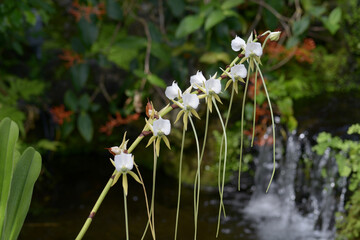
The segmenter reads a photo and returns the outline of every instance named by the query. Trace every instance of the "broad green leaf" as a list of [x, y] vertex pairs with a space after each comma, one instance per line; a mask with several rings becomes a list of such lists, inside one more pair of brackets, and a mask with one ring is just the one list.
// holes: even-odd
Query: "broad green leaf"
[[179, 17], [182, 15], [185, 9], [185, 5], [184, 0], [168, 0], [166, 1], [170, 9], [170, 10], [174, 16]]
[[162, 88], [165, 88], [166, 86], [166, 82], [165, 84], [164, 80], [153, 74], [149, 74], [148, 76], [147, 74], [147, 80], [152, 84], [156, 86], [158, 86]]
[[308, 16], [304, 16], [299, 20], [294, 22], [292, 27], [293, 35], [295, 36], [299, 36], [305, 32], [308, 28], [310, 23], [310, 20]]
[[7, 219], [4, 232], [8, 240], [16, 240], [19, 234], [26, 217], [30, 204], [34, 185], [40, 173], [41, 167], [41, 158], [40, 154], [31, 147], [28, 147], [21, 156], [15, 168], [13, 179], [11, 183], [11, 190], [8, 203]]
[[222, 9], [224, 10], [232, 8], [237, 6], [245, 2], [243, 1], [245, 0], [226, 0], [221, 6]]
[[89, 68], [88, 64], [84, 63], [79, 63], [81, 64], [77, 64], [71, 67], [71, 70], [72, 80], [75, 87], [78, 91], [82, 89], [84, 86], [88, 78], [89, 72]]
[[[64, 122], [62, 126], [62, 130], [63, 138], [66, 138], [71, 134], [75, 127], [75, 123], [74, 120], [69, 121], [71, 122], [65, 121]], [[74, 119], [72, 116], [71, 119]]]
[[202, 25], [204, 21], [204, 19], [202, 16], [196, 15], [192, 15], [185, 17], [180, 23], [175, 34], [176, 38], [180, 38], [185, 37], [190, 34], [199, 29]]
[[66, 107], [73, 111], [77, 111], [78, 105], [78, 100], [76, 96], [73, 91], [69, 90], [67, 90], [64, 97], [64, 102], [66, 106]]
[[14, 151], [16, 142], [18, 138], [19, 132], [18, 125], [9, 118], [4, 118], [0, 123], [0, 187], [1, 191], [0, 200], [0, 236], [2, 236], [4, 227], [4, 222], [6, 218], [7, 204], [10, 193], [10, 189], [12, 178], [13, 172], [15, 167], [14, 164]]
[[212, 12], [211, 13], [207, 18], [205, 22], [205, 30], [207, 31], [217, 24], [224, 20], [226, 18], [224, 14], [221, 10], [216, 10]]
[[122, 18], [122, 11], [120, 5], [120, 1], [114, 0], [106, 0], [106, 13], [109, 18], [116, 20], [121, 20]]
[[92, 121], [90, 117], [86, 112], [82, 112], [78, 117], [77, 124], [78, 129], [82, 137], [88, 142], [89, 142], [92, 140], [93, 134], [93, 126]]
[[81, 33], [82, 39], [87, 46], [89, 46], [95, 42], [98, 36], [99, 30], [97, 27], [94, 23], [90, 22], [84, 18], [81, 18], [79, 22], [78, 23], [79, 28]]

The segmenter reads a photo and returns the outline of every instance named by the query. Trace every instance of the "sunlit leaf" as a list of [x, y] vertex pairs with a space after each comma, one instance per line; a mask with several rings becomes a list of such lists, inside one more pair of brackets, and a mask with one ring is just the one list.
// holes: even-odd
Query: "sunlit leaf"
[[204, 19], [202, 16], [198, 15], [192, 15], [185, 17], [180, 23], [176, 31], [175, 36], [178, 38], [186, 37], [188, 35], [199, 29], [202, 25], [204, 21]]

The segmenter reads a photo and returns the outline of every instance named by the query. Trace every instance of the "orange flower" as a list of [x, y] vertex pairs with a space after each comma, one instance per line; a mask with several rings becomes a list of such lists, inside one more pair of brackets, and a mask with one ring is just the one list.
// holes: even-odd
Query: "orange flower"
[[83, 61], [83, 60], [79, 54], [70, 50], [63, 49], [63, 54], [58, 56], [60, 59], [66, 62], [65, 65], [68, 69], [69, 68], [74, 65], [78, 63], [84, 62]]
[[64, 123], [64, 119], [69, 122], [70, 120], [70, 116], [74, 113], [71, 111], [65, 111], [65, 107], [62, 103], [62, 105], [52, 107], [51, 109], [50, 107], [50, 112], [52, 115], [54, 122], [55, 122], [59, 125], [62, 125]]
[[106, 12], [104, 3], [100, 3], [93, 7], [94, 6], [80, 5], [78, 1], [79, 0], [75, 0], [72, 4], [72, 8], [69, 11], [69, 13], [73, 15], [75, 17], [76, 21], [79, 21], [83, 16], [87, 21], [91, 22], [90, 17], [91, 14], [95, 14], [100, 20], [103, 14], [104, 15]]
[[108, 135], [111, 135], [112, 132], [114, 127], [118, 127], [118, 126], [127, 124], [132, 121], [136, 121], [139, 118], [140, 114], [138, 113], [134, 113], [136, 114], [129, 115], [125, 118], [123, 118], [117, 111], [115, 119], [110, 116], [109, 115], [109, 120], [105, 125], [100, 127], [99, 131]]

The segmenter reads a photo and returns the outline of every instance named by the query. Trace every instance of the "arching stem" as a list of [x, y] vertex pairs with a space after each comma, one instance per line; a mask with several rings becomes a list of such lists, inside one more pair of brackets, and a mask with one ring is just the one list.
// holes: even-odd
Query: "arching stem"
[[201, 178], [200, 171], [201, 164], [200, 159], [200, 150], [198, 138], [195, 126], [193, 122], [191, 117], [189, 115], [189, 120], [191, 124], [194, 134], [196, 142], [197, 150], [197, 158], [198, 164], [197, 171], [194, 184], [194, 229], [194, 239], [196, 239], [197, 235], [197, 227], [198, 213], [199, 205], [200, 191], [200, 187], [201, 181], [200, 183]]
[[268, 102], [271, 116], [272, 124], [273, 145], [273, 169], [271, 177], [267, 188], [266, 193], [267, 193], [273, 180], [273, 179], [275, 172], [276, 163], [275, 158], [275, 141], [276, 143], [275, 134], [275, 128], [274, 117], [271, 103], [270, 99], [265, 82], [261, 71], [257, 62], [255, 61], [254, 61], [258, 70], [259, 70], [260, 77], [261, 77], [264, 88]]
[[[220, 202], [217, 227], [216, 237], [218, 237], [218, 235], [220, 227], [221, 213], [221, 209], [225, 207], [222, 207], [223, 202], [223, 198], [224, 186], [226, 169], [227, 153], [227, 137], [225, 127], [222, 118], [221, 114], [217, 106], [216, 102], [214, 98], [212, 98], [213, 103], [216, 110], [218, 114], [223, 130], [223, 131], [225, 138], [225, 148], [224, 161], [222, 179], [222, 183], [220, 197]], [[225, 215], [225, 210], [224, 213]]]
[[176, 214], [175, 231], [174, 240], [178, 239], [177, 238], [178, 225], [179, 213], [180, 204], [181, 188], [181, 177], [182, 165], [183, 155], [184, 145], [185, 135], [186, 129], [185, 131], [185, 126], [183, 126], [182, 140], [180, 156], [179, 169], [179, 176], [178, 192], [177, 209]]
[[245, 105], [247, 92], [249, 81], [249, 77], [251, 73], [250, 70], [250, 65], [249, 63], [248, 69], [247, 76], [244, 93], [243, 96], [242, 110], [241, 119], [241, 132], [240, 149], [240, 154], [239, 165], [238, 182], [238, 191], [240, 191], [240, 183], [241, 171], [242, 163], [243, 145], [244, 138], [243, 133], [244, 117]]

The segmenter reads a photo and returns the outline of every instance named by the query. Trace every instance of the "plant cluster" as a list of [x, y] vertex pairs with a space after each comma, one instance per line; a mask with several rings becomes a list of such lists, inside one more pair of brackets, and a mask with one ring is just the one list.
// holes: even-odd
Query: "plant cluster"
[[[149, 134], [153, 135], [149, 140], [147, 146], [153, 144], [154, 157], [152, 197], [150, 207], [146, 200], [149, 220], [144, 232], [143, 239], [150, 226], [152, 237], [156, 239], [154, 215], [154, 200], [156, 181], [156, 171], [157, 159], [160, 155], [161, 140], [170, 148], [170, 143], [167, 137], [171, 131], [171, 121], [163, 118], [166, 114], [175, 109], [179, 109], [175, 122], [182, 118], [183, 126], [182, 143], [181, 147], [178, 179], [179, 185], [174, 239], [177, 239], [181, 192], [181, 183], [183, 154], [185, 135], [190, 123], [195, 137], [197, 157], [197, 168], [194, 183], [194, 239], [196, 239], [198, 229], [197, 225], [201, 183], [201, 165], [206, 145], [209, 119], [209, 115], [215, 109], [220, 121], [223, 131], [220, 149], [218, 169], [218, 186], [220, 201], [216, 237], [219, 233], [221, 216], [226, 217], [223, 199], [227, 159], [228, 141], [226, 130], [235, 93], [238, 93], [238, 82], [245, 83], [242, 112], [241, 135], [243, 135], [244, 109], [251, 74], [255, 72], [254, 102], [254, 106], [256, 106], [257, 76], [261, 78], [270, 111], [273, 136], [273, 160], [275, 161], [275, 131], [274, 119], [270, 100], [260, 66], [262, 54], [267, 42], [279, 40], [281, 32], [275, 32], [267, 31], [259, 36], [251, 34], [246, 42], [241, 38], [237, 36], [231, 41], [231, 48], [240, 54], [224, 69], [219, 77], [215, 74], [206, 79], [201, 70], [190, 77], [190, 86], [183, 92], [175, 81], [165, 89], [165, 96], [172, 102], [160, 110], [156, 110], [152, 102], [148, 103], [145, 121], [145, 126], [142, 132], [128, 149], [125, 133], [121, 146], [108, 148], [114, 156], [114, 160], [110, 159], [115, 168], [114, 172], [86, 222], [78, 235], [77, 239], [81, 239], [87, 230], [97, 210], [109, 189], [116, 183], [121, 175], [123, 176], [123, 184], [126, 232], [126, 238], [129, 240], [126, 198], [128, 191], [127, 174], [131, 175], [134, 179], [142, 185], [144, 189], [145, 199], [147, 199], [145, 188], [138, 168], [138, 176], [131, 171], [135, 165], [134, 158], [131, 153], [142, 139]], [[192, 117], [200, 118], [197, 111], [201, 99], [205, 99], [206, 109], [205, 133], [201, 151], [197, 131]], [[222, 103], [219, 94], [230, 86], [232, 87], [229, 107], [225, 123], [217, 105], [218, 103]], [[240, 189], [240, 179], [243, 145], [243, 137], [241, 137], [239, 168], [239, 191]], [[256, 115], [256, 107], [254, 107], [253, 118], [253, 129], [251, 147], [254, 143]], [[275, 172], [275, 162], [273, 171], [267, 190], [268, 191]], [[263, 36], [267, 36], [262, 44], [257, 40]], [[223, 90], [221, 80], [228, 79]]]

